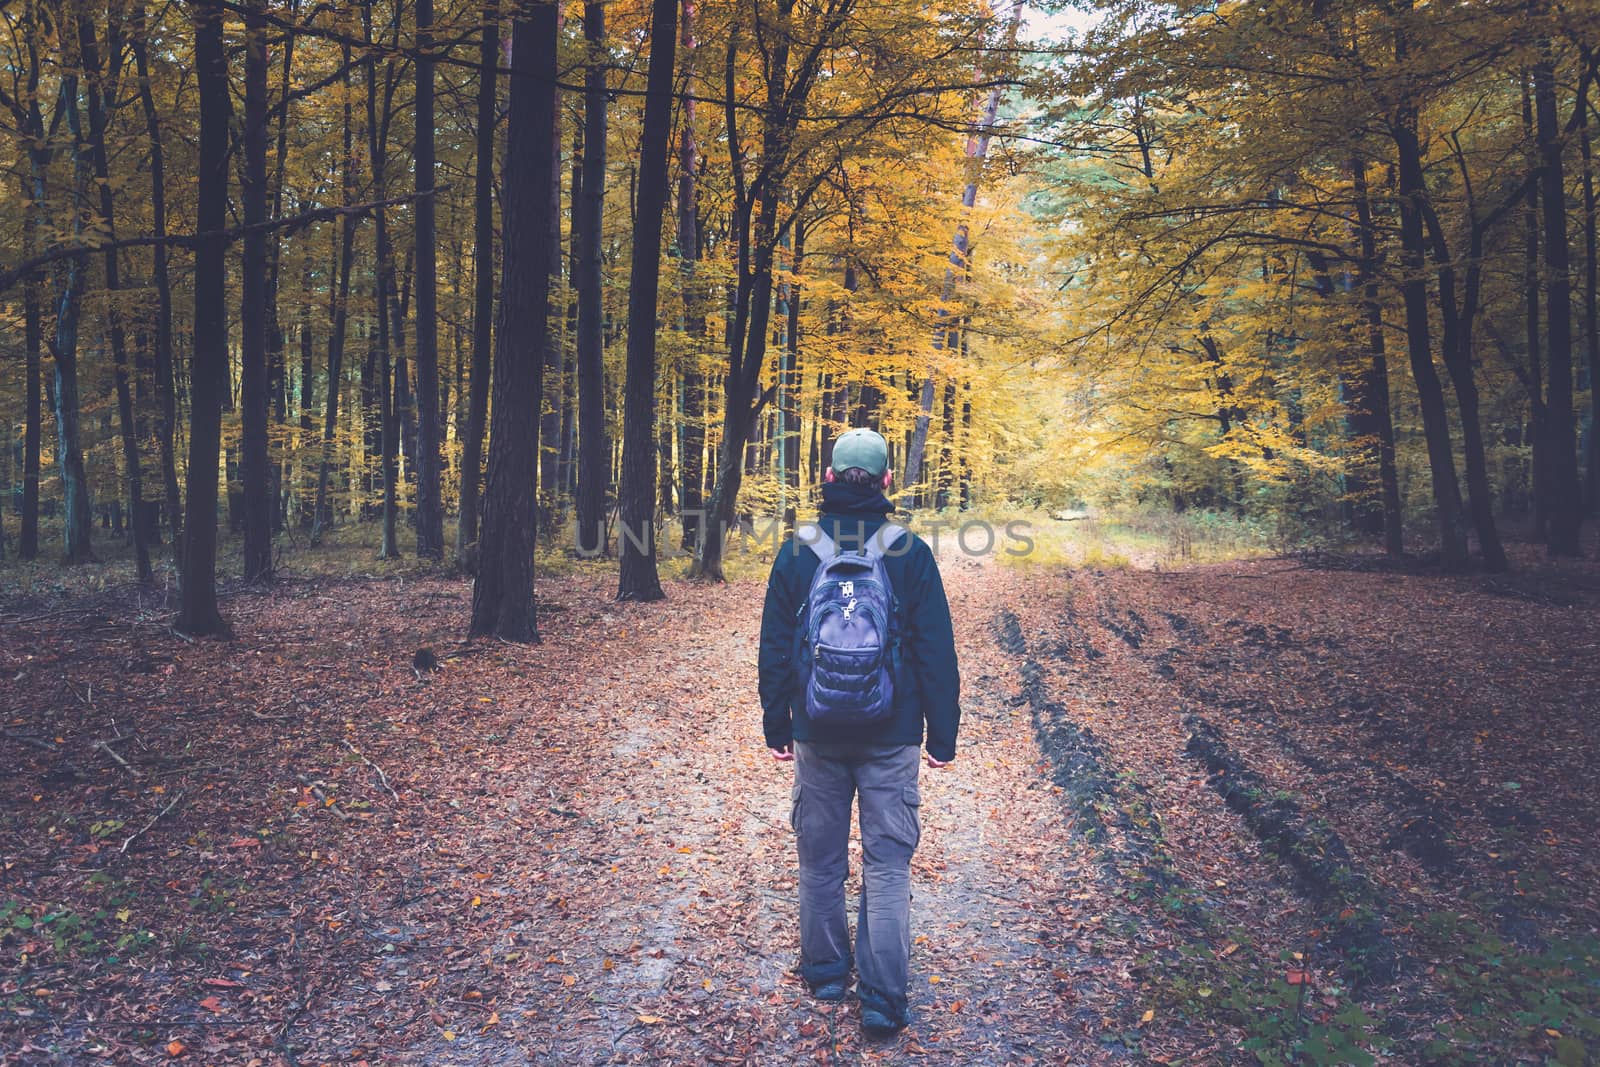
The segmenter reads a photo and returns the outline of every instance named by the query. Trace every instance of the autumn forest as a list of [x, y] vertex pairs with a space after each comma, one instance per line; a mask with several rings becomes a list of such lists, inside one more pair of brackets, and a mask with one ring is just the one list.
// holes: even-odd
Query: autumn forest
[[838, 435], [868, 426], [888, 440], [896, 520], [940, 542], [963, 673], [963, 758], [927, 786], [928, 837], [916, 865], [915, 1024], [890, 1054], [941, 1063], [1600, 1063], [1596, 612], [1600, 607], [1600, 7], [1591, 0], [608, 0], [6, 0], [0, 22], [0, 766], [0, 1064], [87, 1062], [863, 1062], [877, 1057], [829, 1007], [794, 1003], [792, 869], [779, 773], [760, 761], [754, 617], [776, 539], [815, 513]]

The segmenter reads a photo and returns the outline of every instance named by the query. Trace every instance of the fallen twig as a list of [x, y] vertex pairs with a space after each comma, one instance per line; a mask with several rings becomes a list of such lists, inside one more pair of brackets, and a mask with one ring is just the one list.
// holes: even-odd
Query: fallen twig
[[125, 839], [119, 851], [125, 854], [132, 842], [154, 827], [158, 822], [175, 808], [186, 796], [186, 792], [181, 792], [143, 826], [133, 834]]
[[248, 709], [253, 718], [262, 721], [282, 721], [292, 719], [296, 717], [292, 714], [282, 714], [272, 715], [264, 714], [253, 709]]
[[298, 780], [309, 789], [325, 809], [329, 810], [343, 821], [348, 821], [352, 818], [349, 813], [337, 807], [335, 800], [327, 795], [319, 783], [313, 781], [302, 775], [297, 775]]
[[[103, 751], [114, 761], [134, 777], [138, 778], [143, 777], [142, 773], [130, 764], [110, 747], [110, 742], [105, 740], [94, 742], [94, 747]], [[124, 738], [117, 738], [111, 740], [121, 740]]]
[[28, 735], [7, 730], [0, 731], [0, 735], [7, 739], [30, 745], [43, 751], [54, 753], [60, 752], [59, 746], [50, 741]]
[[343, 744], [376, 773], [381, 783], [397, 805], [400, 803], [400, 797], [389, 781], [384, 771], [375, 763], [356, 748], [351, 742], [346, 739]]

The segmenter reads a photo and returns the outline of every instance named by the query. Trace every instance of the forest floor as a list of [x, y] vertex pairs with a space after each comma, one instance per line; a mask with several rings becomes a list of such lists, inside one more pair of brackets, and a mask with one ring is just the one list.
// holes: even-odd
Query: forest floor
[[[1600, 1055], [1600, 728], [1600, 567], [1522, 559], [1513, 576], [1446, 576], [1324, 555], [1160, 569], [1020, 568], [951, 555], [944, 560], [964, 679], [961, 754], [949, 768], [923, 772], [923, 841], [914, 863], [913, 1027], [885, 1044], [861, 1040], [853, 1007], [816, 1004], [799, 983], [788, 767], [771, 761], [760, 741], [754, 667], [762, 584], [667, 584], [668, 601], [648, 606], [611, 603], [612, 578], [581, 572], [541, 582], [543, 644], [462, 643], [471, 585], [458, 577], [284, 579], [270, 592], [231, 590], [225, 607], [239, 635], [232, 643], [181, 639], [157, 598], [121, 587], [61, 599], [0, 593], [0, 1062], [285, 1064], [1098, 1063], [1580, 1063]], [[437, 672], [412, 668], [423, 646], [441, 661]]]

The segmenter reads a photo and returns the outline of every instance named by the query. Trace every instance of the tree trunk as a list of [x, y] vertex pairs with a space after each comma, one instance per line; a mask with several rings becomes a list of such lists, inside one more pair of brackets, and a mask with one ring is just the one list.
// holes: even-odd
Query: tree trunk
[[243, 240], [241, 324], [241, 464], [244, 534], [243, 571], [246, 582], [270, 581], [273, 576], [272, 541], [272, 504], [269, 472], [268, 411], [267, 233], [259, 227], [266, 222], [267, 63], [264, 0], [248, 0], [245, 45], [243, 221], [248, 228]]
[[[538, 480], [541, 530], [548, 536], [554, 532], [560, 494], [556, 469], [559, 449], [560, 411], [565, 354], [563, 331], [564, 313], [549, 317], [541, 380], [544, 397], [539, 413]], [[547, 207], [545, 235], [541, 243], [547, 254], [547, 269], [550, 275], [549, 293], [553, 303], [563, 305], [561, 285], [562, 261], [560, 184], [562, 139], [560, 93], [558, 87], [555, 112], [556, 118], [552, 133], [550, 199]], [[562, 19], [558, 5], [558, 34]]]
[[537, 420], [527, 417], [541, 402], [543, 352], [548, 337], [549, 258], [539, 244], [546, 227], [553, 171], [549, 157], [555, 126], [556, 10], [552, 4], [523, 8], [513, 24], [509, 122], [505, 160], [506, 172], [526, 179], [506, 183], [503, 199], [502, 299], [495, 331], [494, 396], [483, 524], [469, 633], [525, 642], [538, 640], [533, 571], [536, 527]]
[[493, 191], [497, 74], [500, 46], [499, 0], [492, 0], [484, 7], [477, 104], [476, 163], [474, 182], [474, 293], [473, 339], [467, 415], [462, 441], [462, 463], [457, 541], [457, 563], [466, 565], [468, 547], [478, 541], [483, 442], [488, 406], [492, 357], [491, 330], [494, 308], [494, 226]]
[[[706, 388], [701, 349], [706, 332], [702, 287], [696, 276], [700, 240], [697, 204], [697, 175], [699, 156], [695, 131], [696, 103], [693, 92], [685, 92], [681, 105], [682, 112], [678, 157], [676, 246], [684, 306], [685, 358], [681, 389], [680, 474], [682, 548], [697, 556], [703, 524], [706, 415]], [[682, 0], [680, 11], [680, 60], [685, 73], [694, 70], [696, 0]]]
[[[1470, 511], [1486, 569], [1492, 572], [1506, 571], [1508, 563], [1494, 522], [1493, 503], [1482, 436], [1478, 391], [1472, 365], [1472, 328], [1476, 315], [1482, 254], [1482, 232], [1474, 219], [1463, 297], [1458, 305], [1456, 271], [1443, 233], [1429, 207], [1428, 218], [1433, 225], [1444, 358], [1456, 395], [1460, 412]], [[1473, 209], [1469, 198], [1468, 213]]]
[[[1527, 385], [1530, 403], [1531, 457], [1531, 492], [1533, 516], [1533, 537], [1542, 540], [1547, 539], [1549, 526], [1548, 429], [1543, 384], [1544, 379], [1539, 310], [1540, 306], [1539, 227], [1539, 190], [1536, 182], [1529, 190], [1525, 211], [1523, 281], [1527, 359]], [[1535, 140], [1531, 76], [1525, 72], [1522, 89], [1523, 129], [1525, 138], [1531, 142]], [[1537, 165], [1530, 160], [1530, 169]]]
[[[113, 357], [120, 429], [128, 489], [137, 577], [142, 583], [153, 580], [148, 546], [150, 530], [143, 497], [139, 442], [140, 432], [134, 404], [125, 330], [117, 295], [121, 289], [119, 252], [113, 247], [104, 253], [103, 268], [107, 302], [107, 330]], [[100, 221], [108, 238], [114, 241], [116, 232], [114, 196], [110, 182], [109, 158], [106, 146], [107, 108], [115, 104], [121, 49], [120, 33], [114, 21], [107, 28], [107, 65], [102, 69], [94, 22], [86, 16], [78, 17], [79, 46], [88, 83], [91, 158], [98, 191]]]
[[434, 60], [429, 57], [432, 47], [433, 0], [416, 0], [415, 12], [417, 39], [414, 162], [415, 189], [419, 197], [415, 203], [416, 325], [415, 359], [418, 427], [416, 477], [417, 557], [442, 561], [444, 553], [443, 512], [441, 482], [441, 426], [440, 421], [437, 326], [436, 199], [433, 190], [436, 184], [434, 135]]
[[[182, 501], [176, 466], [175, 433], [177, 422], [172, 330], [172, 303], [168, 247], [162, 240], [153, 245], [153, 280], [157, 297], [154, 343], [154, 373], [158, 404], [157, 435], [165, 494], [165, 505], [175, 553], [182, 553]], [[135, 61], [149, 150], [152, 226], [154, 237], [165, 238], [168, 232], [164, 188], [164, 149], [159, 118], [154, 102], [148, 63], [147, 26], [144, 3], [136, 2], [133, 7], [133, 29], [131, 45]]]
[[1532, 69], [1535, 116], [1541, 166], [1540, 184], [1543, 215], [1548, 377], [1547, 396], [1547, 426], [1550, 521], [1548, 546], [1551, 556], [1579, 555], [1582, 500], [1577, 463], [1577, 445], [1574, 415], [1570, 262], [1566, 223], [1566, 190], [1562, 157], [1563, 137], [1557, 113], [1555, 68], [1550, 41], [1540, 41], [1540, 59]]
[[649, 71], [641, 139], [638, 196], [634, 222], [627, 337], [622, 481], [620, 487], [619, 600], [652, 601], [664, 597], [657, 573], [654, 524], [655, 452], [656, 319], [662, 223], [668, 186], [668, 153], [676, 40], [678, 0], [653, 0]]
[[[346, 215], [341, 220], [339, 256], [333, 288], [331, 329], [328, 347], [327, 389], [311, 543], [319, 544], [324, 527], [332, 523], [332, 512], [329, 500], [329, 479], [336, 433], [347, 324], [351, 270], [353, 265], [356, 219], [355, 215]], [[351, 107], [349, 99], [349, 78], [346, 74], [343, 113], [343, 191], [346, 204], [355, 202], [356, 188]], [[342, 62], [348, 72], [350, 47], [347, 43], [343, 48]]]
[[1376, 431], [1385, 553], [1396, 558], [1403, 554], [1403, 516], [1399, 493], [1392, 412], [1383, 319], [1383, 308], [1377, 273], [1377, 235], [1373, 219], [1364, 160], [1352, 160], [1363, 275], [1363, 308], [1367, 330], [1367, 360], [1359, 379], [1363, 405], [1370, 416], [1372, 428]]
[[42, 314], [37, 278], [29, 277], [24, 284], [25, 358], [25, 420], [23, 466], [23, 494], [21, 508], [18, 555], [23, 560], [36, 559], [38, 552], [38, 516], [42, 412], [41, 393]]
[[604, 4], [591, 3], [584, 6], [584, 34], [590, 53], [585, 72], [583, 151], [580, 194], [573, 210], [574, 283], [578, 310], [576, 349], [578, 388], [578, 467], [576, 513], [576, 550], [580, 556], [606, 555], [605, 503], [609, 485], [609, 443], [606, 431], [604, 367], [604, 320], [601, 260], [608, 122], [607, 111]]
[[[62, 259], [56, 270], [58, 290], [54, 343], [54, 400], [57, 429], [57, 450], [65, 500], [64, 517], [65, 564], [83, 563], [91, 560], [92, 511], [83, 456], [79, 389], [78, 342], [88, 254], [80, 252]], [[78, 99], [78, 81], [75, 75], [64, 76], [60, 100], [66, 111], [72, 142], [74, 203], [82, 203], [87, 196], [90, 177], [84, 150]], [[82, 241], [84, 226], [82, 211], [72, 211], [74, 241]], [[45, 201], [45, 177], [41, 171], [37, 176], [36, 198], [42, 205]]]
[[[379, 412], [380, 464], [383, 481], [380, 558], [400, 558], [396, 532], [398, 517], [398, 460], [400, 445], [400, 424], [393, 393], [394, 362], [403, 312], [391, 319], [391, 306], [395, 301], [393, 255], [385, 210], [375, 210], [374, 308], [378, 371], [376, 389]], [[366, 65], [366, 129], [374, 199], [385, 199], [388, 136], [397, 81], [392, 60], [385, 65], [381, 106], [376, 60], [369, 59]], [[363, 30], [369, 41], [373, 33], [369, 7], [363, 9]]]
[[785, 284], [783, 302], [786, 319], [784, 326], [784, 347], [780, 372], [780, 393], [777, 405], [778, 433], [777, 449], [781, 464], [784, 492], [782, 513], [785, 530], [792, 530], [796, 522], [798, 501], [800, 494], [799, 450], [801, 435], [799, 394], [801, 382], [799, 370], [799, 348], [801, 288], [799, 280], [804, 258], [804, 228], [797, 224], [795, 228], [790, 269], [793, 280]]
[[223, 19], [221, 6], [211, 2], [194, 5], [196, 80], [199, 106], [198, 187], [195, 226], [200, 237], [195, 251], [194, 332], [190, 380], [191, 423], [189, 442], [187, 505], [181, 566], [181, 603], [177, 627], [191, 635], [229, 634], [229, 628], [218, 611], [215, 580], [218, 466], [222, 409], [228, 384], [226, 302], [226, 239], [220, 234], [227, 222], [229, 97], [227, 63], [223, 45]]
[[[266, 301], [268, 389], [273, 420], [278, 428], [280, 442], [289, 440], [286, 346], [287, 340], [280, 313], [279, 300], [282, 254], [282, 234], [274, 228], [267, 236], [267, 262]], [[283, 57], [280, 106], [277, 117], [276, 150], [272, 193], [271, 218], [282, 219], [287, 165], [289, 114], [289, 98], [293, 88], [294, 33], [286, 33], [282, 45]], [[271, 460], [269, 479], [272, 502], [271, 528], [274, 533], [280, 532], [287, 523], [288, 492], [284, 480], [292, 472], [286, 448], [280, 443], [280, 451]], [[292, 0], [291, 11], [298, 15], [300, 0]]]
[[[1593, 169], [1594, 165], [1588, 121], [1590, 106], [1587, 96], [1589, 81], [1583, 80], [1583, 93], [1577, 101], [1579, 120], [1579, 139], [1582, 162], [1582, 190], [1584, 207], [1585, 281], [1583, 296], [1591, 407], [1586, 474], [1586, 503], [1589, 514], [1600, 512], [1600, 262], [1597, 258], [1597, 208]], [[1584, 49], [1585, 64], [1592, 62], [1592, 50]]]
[[[1446, 567], [1459, 568], [1466, 564], [1467, 552], [1461, 521], [1459, 488], [1442, 389], [1432, 358], [1421, 200], [1426, 194], [1416, 129], [1417, 115], [1414, 106], [1403, 105], [1391, 130], [1397, 151], [1404, 278], [1402, 285], [1410, 363], [1418, 393], [1429, 458], [1441, 554]], [[1404, 60], [1403, 43], [1396, 58]]]

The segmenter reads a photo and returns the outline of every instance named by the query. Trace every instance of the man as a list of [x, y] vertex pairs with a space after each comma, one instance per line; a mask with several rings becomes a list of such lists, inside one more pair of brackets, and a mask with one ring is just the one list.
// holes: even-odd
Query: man
[[[774, 760], [795, 763], [791, 823], [796, 833], [800, 868], [801, 974], [818, 1000], [843, 1000], [853, 964], [858, 969], [862, 1027], [873, 1036], [891, 1035], [908, 1024], [910, 861], [920, 836], [918, 772], [926, 725], [926, 763], [941, 768], [955, 758], [959, 713], [959, 681], [949, 607], [933, 554], [923, 540], [894, 526], [883, 531], [893, 506], [884, 494], [892, 482], [885, 439], [869, 429], [855, 429], [837, 438], [822, 490], [821, 516], [815, 526], [803, 526], [781, 546], [769, 579], [762, 624], [759, 666], [765, 740]], [[885, 613], [886, 645], [899, 653], [881, 656], [892, 678], [872, 688], [883, 700], [867, 722], [836, 714], [810, 681], [829, 650], [810, 626], [813, 578], [842, 552], [861, 575], [882, 573], [889, 587], [879, 603], [892, 605], [888, 613], [859, 609], [856, 620]], [[854, 955], [851, 950], [844, 894], [852, 800], [857, 794], [864, 862]], [[832, 609], [832, 627], [850, 623], [854, 597], [841, 609]], [[848, 590], [853, 583], [825, 580], [818, 584]]]

